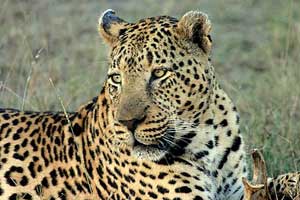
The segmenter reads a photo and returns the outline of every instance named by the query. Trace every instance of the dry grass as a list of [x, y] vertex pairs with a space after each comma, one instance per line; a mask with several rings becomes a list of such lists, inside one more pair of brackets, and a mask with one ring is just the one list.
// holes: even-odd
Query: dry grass
[[226, 90], [235, 101], [242, 115], [242, 130], [245, 135], [248, 149], [256, 148], [263, 149], [270, 174], [277, 174], [282, 172], [299, 170], [300, 166], [300, 69], [300, 24], [299, 1], [293, 0], [268, 0], [264, 1], [252, 0], [221, 0], [217, 1], [203, 0], [171, 1], [133, 0], [119, 1], [115, 0], [65, 1], [53, 0], [49, 1], [29, 0], [2, 0], [0, 10], [0, 107], [11, 107], [29, 110], [61, 110], [61, 106], [53, 88], [49, 82], [49, 77], [58, 89], [67, 109], [71, 111], [98, 94], [106, 72], [106, 48], [97, 35], [97, 19], [101, 12], [108, 8], [112, 8], [129, 21], [133, 21], [143, 17], [167, 14], [178, 17], [189, 10], [197, 9], [208, 13], [213, 23], [213, 35], [214, 44], [213, 61], [219, 77]]

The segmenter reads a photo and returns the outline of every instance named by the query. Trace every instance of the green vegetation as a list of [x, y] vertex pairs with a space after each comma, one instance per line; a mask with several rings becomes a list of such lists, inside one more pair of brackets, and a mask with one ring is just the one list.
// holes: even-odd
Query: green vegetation
[[213, 24], [213, 31], [212, 36], [214, 43], [213, 60], [219, 79], [227, 92], [236, 103], [241, 113], [242, 129], [248, 149], [257, 148], [262, 149], [268, 165], [270, 175], [274, 175], [288, 171], [300, 170], [300, 27], [300, 1], [292, 0], [267, 0], [263, 1], [253, 0], [220, 0], [216, 1], [204, 0], [169, 1], [137, 0], [110, 1], [100, 0], [79, 1], [53, 0], [49, 1], [29, 0], [2, 0], [0, 10], [0, 107], [10, 107], [29, 110], [62, 110], [61, 105], [55, 90], [49, 80], [50, 77], [69, 111], [74, 109], [98, 94], [106, 73], [107, 61], [106, 57], [107, 49], [97, 34], [97, 20], [102, 11], [111, 8], [117, 11], [118, 15], [122, 16], [130, 22], [147, 16], [164, 15], [170, 15], [179, 17], [187, 11], [197, 9], [208, 13]]

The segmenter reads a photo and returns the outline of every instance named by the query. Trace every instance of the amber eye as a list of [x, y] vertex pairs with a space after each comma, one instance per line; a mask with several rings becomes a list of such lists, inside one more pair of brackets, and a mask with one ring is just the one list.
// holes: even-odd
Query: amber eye
[[160, 78], [164, 76], [165, 74], [166, 76], [167, 70], [165, 69], [156, 69], [153, 71], [153, 75], [157, 78]]
[[119, 74], [114, 74], [110, 76], [110, 77], [112, 81], [113, 82], [117, 84], [120, 84], [121, 82], [121, 75]]

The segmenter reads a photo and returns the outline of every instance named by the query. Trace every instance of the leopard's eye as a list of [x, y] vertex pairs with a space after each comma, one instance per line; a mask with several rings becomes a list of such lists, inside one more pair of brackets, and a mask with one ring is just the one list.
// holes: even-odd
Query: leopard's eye
[[120, 84], [121, 82], [121, 75], [119, 74], [114, 74], [110, 76], [110, 80], [111, 79], [113, 83]]
[[155, 69], [153, 72], [153, 76], [156, 78], [160, 78], [166, 75], [167, 71], [166, 69]]

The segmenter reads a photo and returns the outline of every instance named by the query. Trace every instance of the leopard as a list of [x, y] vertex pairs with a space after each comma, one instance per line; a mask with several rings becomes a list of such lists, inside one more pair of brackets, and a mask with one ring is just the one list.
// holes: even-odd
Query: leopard
[[116, 110], [116, 119], [128, 128], [132, 134], [133, 145], [132, 154], [138, 158], [150, 160], [159, 164], [169, 165], [178, 156], [196, 162], [203, 162], [209, 166], [218, 199], [224, 199], [239, 200], [243, 198], [243, 190], [242, 177], [247, 175], [246, 157], [243, 138], [239, 126], [240, 118], [236, 107], [225, 91], [221, 87], [217, 80], [211, 58], [212, 45], [211, 32], [212, 26], [207, 14], [197, 11], [191, 11], [182, 16], [179, 20], [168, 16], [154, 17], [141, 20], [136, 23], [129, 23], [117, 16], [114, 11], [110, 10], [100, 19], [99, 33], [110, 48], [109, 56], [108, 81], [112, 102]]
[[277, 175], [279, 176], [272, 177], [268, 177], [264, 183], [259, 183], [252, 184], [246, 179], [244, 179], [244, 185], [245, 193], [244, 191], [245, 196], [245, 200], [271, 200], [275, 199], [282, 200], [296, 200], [300, 199], [300, 172], [288, 172], [288, 173]]
[[1, 141], [0, 158], [1, 162], [0, 169], [0, 199], [35, 199], [66, 199], [87, 199], [91, 200], [98, 199], [179, 199], [214, 199], [213, 183], [209, 181], [210, 174], [205, 165], [192, 163], [188, 161], [183, 165], [180, 158], [171, 165], [159, 165], [148, 160], [142, 161], [132, 157], [130, 148], [117, 144], [128, 137], [128, 129], [114, 121], [113, 113], [108, 93], [105, 85], [99, 96], [80, 108], [77, 112], [71, 113], [35, 112], [27, 111], [23, 112], [13, 109], [0, 109], [0, 137]]
[[22, 111], [14, 109], [0, 109], [0, 199], [133, 199], [137, 200], [146, 199], [183, 200], [187, 199], [202, 200], [224, 199], [239, 200], [244, 198], [242, 178], [247, 176], [246, 157], [243, 138], [239, 126], [239, 115], [236, 107], [217, 81], [211, 61], [212, 40], [210, 35], [211, 23], [207, 15], [199, 11], [189, 11], [179, 19], [168, 16], [149, 17], [134, 23], [129, 23], [117, 16], [113, 10], [109, 9], [102, 14], [98, 23], [99, 32], [103, 40], [109, 46], [108, 71], [100, 94], [74, 112], [44, 112]]
[[243, 179], [244, 188], [245, 200], [271, 200], [275, 199], [286, 200], [295, 200], [300, 199], [300, 172], [290, 172], [273, 177], [268, 177], [267, 172], [267, 166], [264, 159], [262, 152], [257, 149], [252, 150], [253, 170], [253, 174], [251, 182], [245, 176]]

